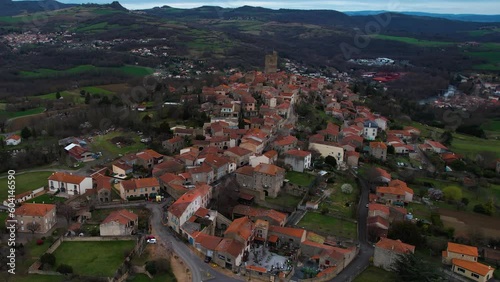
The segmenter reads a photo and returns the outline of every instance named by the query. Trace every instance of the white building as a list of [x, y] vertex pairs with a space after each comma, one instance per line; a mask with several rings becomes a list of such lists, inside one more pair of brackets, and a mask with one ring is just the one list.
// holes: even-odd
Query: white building
[[377, 138], [378, 127], [377, 123], [372, 121], [366, 121], [364, 124], [363, 133], [363, 137], [368, 140], [375, 140], [376, 136]]
[[48, 179], [48, 184], [50, 191], [54, 191], [54, 192], [58, 190], [69, 195], [80, 195], [93, 188], [93, 183], [91, 177], [87, 177], [61, 172], [54, 172]]
[[20, 144], [22, 139], [21, 140], [21, 136], [14, 134], [10, 136], [5, 140], [6, 145], [9, 146], [15, 146]]

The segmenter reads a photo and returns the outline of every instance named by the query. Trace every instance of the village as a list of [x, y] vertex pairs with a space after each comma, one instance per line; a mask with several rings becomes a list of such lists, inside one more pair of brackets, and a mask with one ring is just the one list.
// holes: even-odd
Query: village
[[[266, 281], [344, 281], [359, 274], [370, 265], [390, 271], [398, 256], [415, 252], [419, 246], [387, 237], [391, 226], [402, 222], [414, 225], [431, 224], [414, 213], [418, 209], [431, 209], [433, 199], [426, 193], [416, 193], [405, 180], [441, 169], [434, 166], [435, 157], [446, 164], [442, 170], [453, 171], [453, 163], [462, 158], [447, 147], [440, 138], [421, 138], [422, 130], [414, 126], [395, 125], [387, 118], [370, 110], [350, 88], [347, 82], [278, 71], [277, 52], [266, 56], [264, 71], [235, 72], [228, 79], [229, 83], [213, 87], [203, 87], [201, 96], [184, 95], [181, 102], [188, 103], [198, 99], [202, 101], [201, 110], [211, 119], [201, 127], [172, 126], [173, 137], [162, 141], [162, 146], [169, 154], [161, 154], [149, 148], [126, 154], [115, 155], [104, 161], [102, 150], [92, 145], [99, 135], [64, 138], [58, 143], [70, 159], [86, 167], [99, 161], [100, 165], [88, 169], [52, 171], [44, 186], [15, 196], [17, 232], [40, 237], [59, 237], [57, 246], [48, 248], [54, 253], [68, 241], [97, 237], [109, 240], [133, 239], [137, 250], [167, 247], [169, 252], [176, 252], [189, 270], [189, 277], [195, 281], [261, 280]], [[450, 241], [442, 254], [443, 273], [457, 281], [488, 281], [493, 277], [494, 267], [478, 261], [478, 248]], [[329, 121], [303, 138], [297, 137], [307, 122], [295, 109], [313, 94], [321, 96], [324, 106], [322, 113]], [[5, 137], [5, 145], [15, 147], [24, 142], [19, 134]], [[37, 259], [29, 268], [30, 273], [44, 274], [42, 263]], [[126, 271], [110, 271], [115, 282], [130, 274]], [[128, 146], [126, 139], [110, 144], [119, 148]], [[62, 224], [65, 228], [63, 234], [53, 232]], [[125, 130], [112, 128], [108, 132], [119, 133]], [[147, 108], [136, 107], [135, 111], [148, 112]], [[496, 160], [496, 173], [500, 171], [500, 162]]]

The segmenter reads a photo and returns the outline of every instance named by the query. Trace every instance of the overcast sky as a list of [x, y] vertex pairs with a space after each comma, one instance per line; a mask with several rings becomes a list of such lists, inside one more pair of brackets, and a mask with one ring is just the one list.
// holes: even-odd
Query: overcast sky
[[[354, 0], [350, 1], [346, 0], [341, 1], [333, 0], [313, 0], [309, 1], [299, 0], [255, 0], [251, 1], [235, 0], [209, 0], [205, 1], [201, 0], [121, 0], [120, 3], [125, 7], [129, 9], [143, 9], [166, 5], [179, 8], [191, 8], [206, 5], [234, 8], [245, 5], [265, 7], [275, 9], [283, 8], [300, 9], [329, 9], [343, 11], [377, 10], [400, 11], [413, 11], [439, 13], [466, 14], [500, 14], [500, 0], [398, 0]], [[58, 0], [65, 3], [109, 3], [113, 0]]]

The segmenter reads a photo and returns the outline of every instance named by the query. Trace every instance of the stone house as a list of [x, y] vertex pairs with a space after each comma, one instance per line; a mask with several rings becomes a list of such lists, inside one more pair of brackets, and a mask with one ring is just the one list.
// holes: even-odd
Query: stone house
[[285, 156], [284, 163], [291, 166], [293, 171], [302, 172], [307, 169], [311, 169], [311, 163], [312, 155], [311, 153], [307, 151], [297, 150], [290, 150], [286, 152], [285, 151]]
[[56, 210], [56, 206], [52, 204], [25, 203], [16, 209], [14, 213], [18, 232], [28, 233], [36, 233], [43, 234], [48, 232], [55, 225], [57, 221]]
[[134, 213], [125, 209], [113, 211], [103, 220], [99, 226], [100, 234], [102, 236], [125, 236], [134, 234], [137, 230], [138, 226], [138, 216]]
[[373, 262], [374, 266], [382, 268], [388, 271], [392, 271], [391, 267], [399, 255], [414, 253], [415, 249], [415, 246], [408, 244], [404, 243], [399, 240], [394, 240], [386, 238], [381, 238], [375, 245], [374, 258]]
[[385, 143], [381, 142], [370, 142], [370, 152], [369, 150], [370, 155], [377, 159], [384, 161], [386, 160], [387, 154], [387, 146]]

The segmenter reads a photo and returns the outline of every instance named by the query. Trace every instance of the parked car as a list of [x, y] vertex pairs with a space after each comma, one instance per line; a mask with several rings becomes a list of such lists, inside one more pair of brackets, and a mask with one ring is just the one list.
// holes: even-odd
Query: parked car
[[157, 240], [156, 242], [156, 238], [150, 238], [152, 239], [147, 239], [147, 243], [152, 244], [156, 244]]
[[206, 256], [204, 260], [205, 263], [209, 263], [211, 261], [211, 257], [207, 256]]

